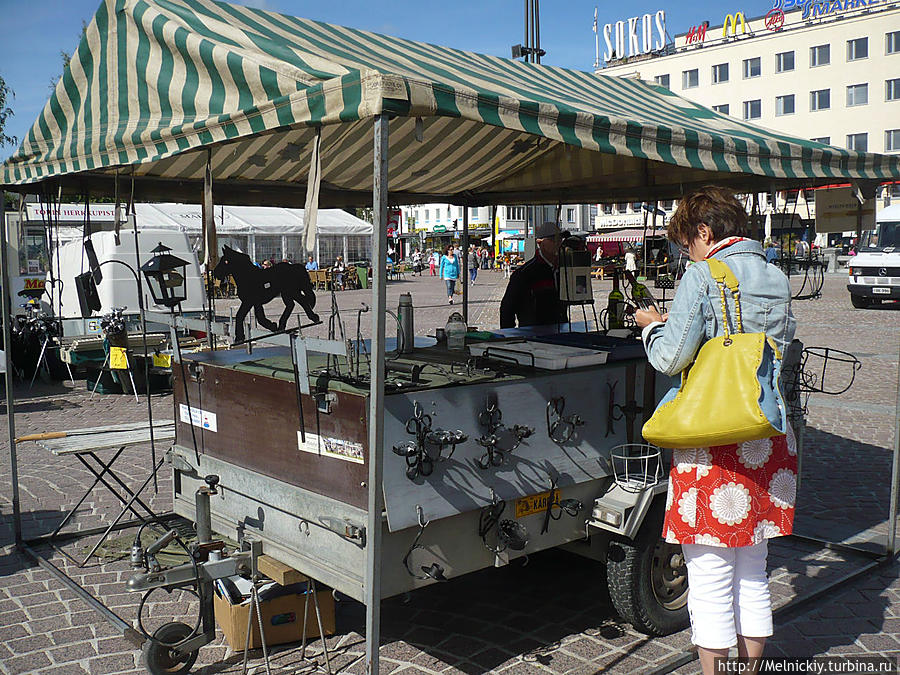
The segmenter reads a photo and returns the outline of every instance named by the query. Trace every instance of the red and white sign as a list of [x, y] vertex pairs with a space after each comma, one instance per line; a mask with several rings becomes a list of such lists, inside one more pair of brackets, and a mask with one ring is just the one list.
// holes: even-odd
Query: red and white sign
[[697, 26], [692, 26], [685, 37], [685, 42], [688, 44], [703, 42], [706, 36], [706, 31], [710, 22], [705, 22]]
[[388, 209], [387, 220], [387, 232], [389, 236], [393, 236], [395, 232], [399, 232], [402, 220], [402, 211], [399, 209]]

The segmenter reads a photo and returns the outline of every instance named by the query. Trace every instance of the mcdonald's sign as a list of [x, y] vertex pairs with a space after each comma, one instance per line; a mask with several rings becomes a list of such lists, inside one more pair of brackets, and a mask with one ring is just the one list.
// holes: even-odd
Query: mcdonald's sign
[[737, 31], [738, 21], [740, 21], [741, 30], [741, 34], [746, 34], [746, 21], [743, 12], [737, 12], [733, 14], [729, 14], [726, 16], [723, 24], [722, 33], [723, 38], [727, 36], [730, 28], [732, 35], [736, 35]]

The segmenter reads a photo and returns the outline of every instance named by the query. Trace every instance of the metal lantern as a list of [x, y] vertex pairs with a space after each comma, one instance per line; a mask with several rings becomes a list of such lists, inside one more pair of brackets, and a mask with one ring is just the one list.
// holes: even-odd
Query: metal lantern
[[175, 307], [186, 299], [186, 289], [185, 282], [187, 261], [170, 254], [171, 249], [160, 242], [152, 251], [153, 257], [140, 267], [147, 280], [154, 304], [169, 307]]

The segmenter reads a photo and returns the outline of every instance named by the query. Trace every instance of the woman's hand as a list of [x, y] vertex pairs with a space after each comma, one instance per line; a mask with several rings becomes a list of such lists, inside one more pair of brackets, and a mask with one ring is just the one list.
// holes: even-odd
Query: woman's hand
[[642, 329], [648, 325], [655, 322], [665, 322], [668, 318], [668, 313], [664, 315], [660, 315], [655, 309], [637, 309], [634, 314], [635, 323]]

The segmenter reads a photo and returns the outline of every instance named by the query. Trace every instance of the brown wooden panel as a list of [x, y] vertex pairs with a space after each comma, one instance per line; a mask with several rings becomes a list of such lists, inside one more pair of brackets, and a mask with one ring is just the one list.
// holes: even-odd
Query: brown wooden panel
[[[217, 432], [193, 427], [199, 452], [365, 509], [367, 505], [367, 463], [368, 459], [366, 397], [337, 391], [331, 414], [317, 414], [312, 397], [303, 396], [304, 418], [307, 432], [359, 443], [363, 446], [364, 464], [330, 457], [323, 457], [298, 449], [299, 419], [294, 382], [201, 363], [198, 382], [186, 368], [190, 406], [217, 414]], [[178, 406], [186, 401], [181, 367], [173, 369], [176, 430], [176, 443], [189, 449], [194, 447], [190, 425], [181, 421]]]

